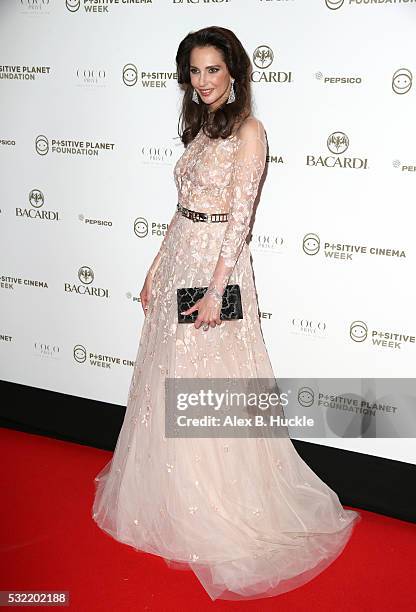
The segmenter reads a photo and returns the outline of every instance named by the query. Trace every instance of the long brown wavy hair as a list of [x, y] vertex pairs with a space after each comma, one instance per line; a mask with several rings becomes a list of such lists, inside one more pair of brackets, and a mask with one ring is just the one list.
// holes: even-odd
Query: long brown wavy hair
[[[246, 117], [251, 114], [251, 92], [250, 83], [251, 63], [249, 57], [241, 43], [234, 33], [229, 29], [217, 26], [210, 26], [188, 34], [180, 43], [176, 55], [177, 75], [179, 83], [184, 92], [178, 126], [178, 133], [185, 146], [192, 141], [202, 126], [206, 135], [215, 139], [220, 137], [224, 139], [230, 136], [235, 126]], [[193, 88], [191, 84], [190, 63], [190, 52], [195, 47], [203, 47], [206, 46], [213, 46], [219, 51], [234, 81], [235, 101], [228, 104], [224, 103], [213, 112], [209, 112], [208, 105], [200, 101], [199, 105], [192, 101]]]

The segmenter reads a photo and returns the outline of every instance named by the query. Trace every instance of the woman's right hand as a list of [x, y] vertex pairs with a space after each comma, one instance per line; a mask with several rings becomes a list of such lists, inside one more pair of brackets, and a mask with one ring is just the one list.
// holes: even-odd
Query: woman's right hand
[[140, 293], [140, 298], [143, 309], [145, 316], [146, 316], [149, 304], [151, 297], [151, 292], [153, 279], [153, 275], [149, 272], [146, 276], [144, 284], [142, 289]]

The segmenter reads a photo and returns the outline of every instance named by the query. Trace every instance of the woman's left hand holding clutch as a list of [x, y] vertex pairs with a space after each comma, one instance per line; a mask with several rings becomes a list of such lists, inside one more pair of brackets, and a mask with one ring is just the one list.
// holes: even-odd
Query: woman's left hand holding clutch
[[222, 296], [214, 289], [212, 290], [208, 289], [202, 298], [197, 301], [192, 307], [180, 313], [187, 315], [197, 310], [198, 314], [197, 318], [194, 323], [195, 328], [197, 329], [204, 324], [207, 330], [206, 324], [207, 325], [214, 328], [217, 325], [221, 325], [222, 321], [220, 318], [222, 302]]

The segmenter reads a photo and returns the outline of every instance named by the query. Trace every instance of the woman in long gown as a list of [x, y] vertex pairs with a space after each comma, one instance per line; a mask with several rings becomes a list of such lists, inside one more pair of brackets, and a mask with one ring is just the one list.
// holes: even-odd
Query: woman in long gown
[[[249, 83], [250, 61], [240, 42], [229, 29], [211, 27], [186, 35], [177, 52], [178, 81], [185, 84], [183, 114], [188, 129], [183, 131], [186, 149], [173, 168], [180, 206], [200, 213], [229, 213], [227, 222], [197, 222], [187, 217], [177, 206], [159, 250], [149, 270], [141, 294], [145, 317], [129, 391], [126, 412], [113, 457], [96, 476], [92, 517], [103, 530], [121, 542], [162, 557], [170, 567], [192, 569], [212, 599], [249, 599], [273, 596], [299, 587], [324, 570], [342, 551], [361, 515], [343, 508], [338, 497], [301, 459], [289, 438], [185, 438], [165, 437], [165, 378], [275, 378], [262, 335], [247, 236], [260, 181], [265, 166], [267, 143], [263, 123], [251, 114]], [[203, 298], [185, 312], [199, 311], [196, 323], [178, 324], [176, 288], [209, 286]], [[228, 283], [240, 284], [244, 319], [220, 321], [221, 297]]]

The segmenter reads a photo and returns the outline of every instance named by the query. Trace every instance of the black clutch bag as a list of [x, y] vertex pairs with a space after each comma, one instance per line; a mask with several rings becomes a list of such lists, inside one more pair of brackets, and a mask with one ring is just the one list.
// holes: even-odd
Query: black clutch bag
[[[181, 312], [185, 311], [192, 307], [197, 301], [203, 297], [209, 287], [193, 287], [189, 288], [177, 288], [178, 317], [178, 323], [190, 323], [196, 321], [198, 314], [198, 310], [188, 315], [181, 315]], [[226, 287], [222, 297], [222, 305], [220, 315], [220, 319], [225, 321], [242, 319], [243, 315], [240, 288], [238, 284], [229, 284]]]

